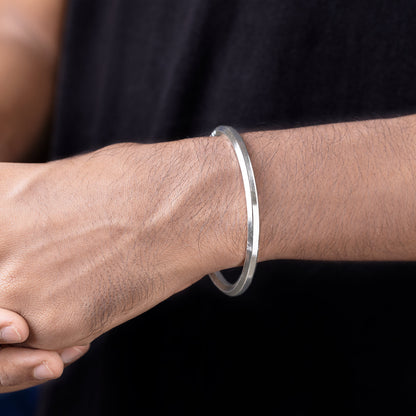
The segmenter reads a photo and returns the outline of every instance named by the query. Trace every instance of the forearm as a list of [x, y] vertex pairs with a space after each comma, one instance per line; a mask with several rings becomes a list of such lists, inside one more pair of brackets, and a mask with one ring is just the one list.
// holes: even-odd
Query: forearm
[[[261, 225], [259, 260], [284, 259], [342, 260], [416, 260], [416, 195], [414, 191], [416, 174], [416, 127], [415, 116], [401, 118], [326, 125], [276, 131], [254, 132], [242, 134], [251, 158], [258, 188]], [[154, 166], [167, 171], [160, 183], [154, 183], [155, 175], [150, 173], [147, 185], [142, 179], [137, 186], [150, 193], [149, 199], [155, 202], [153, 211], [149, 213], [149, 221], [165, 228], [164, 234], [176, 237], [169, 241], [175, 255], [169, 261], [188, 267], [186, 274], [195, 276], [224, 268], [241, 265], [244, 259], [246, 244], [246, 209], [241, 173], [232, 147], [224, 137], [203, 137], [176, 142], [151, 145], [149, 151], [154, 157]], [[135, 160], [134, 165], [143, 166], [146, 162]], [[154, 253], [160, 242], [152, 241]]]
[[[42, 60], [33, 53], [28, 53], [25, 46], [10, 40], [0, 39], [0, 56], [7, 55], [7, 59], [0, 60], [0, 160], [5, 161], [23, 161], [31, 159], [37, 151], [50, 114], [50, 105], [52, 90], [49, 74], [50, 68], [46, 68]], [[38, 88], [43, 90], [41, 94], [37, 94]]]
[[[232, 147], [225, 137], [203, 137], [177, 141], [144, 145], [133, 143], [116, 144], [91, 153], [43, 164], [0, 164], [0, 190], [3, 224], [0, 242], [2, 261], [0, 267], [2, 287], [0, 306], [17, 312], [26, 318], [33, 334], [27, 342], [27, 346], [54, 349], [87, 343], [113, 327], [142, 313], [211, 272], [243, 264], [246, 245], [246, 209], [241, 173]], [[416, 241], [414, 184], [416, 151], [413, 141], [415, 127], [413, 117], [405, 118], [323, 126], [290, 130], [243, 134], [253, 165], [258, 187], [261, 224], [259, 259], [374, 260], [416, 260]]]
[[60, 37], [60, 28], [63, 11], [63, 1], [44, 0], [36, 2], [24, 0], [0, 0], [0, 161], [27, 161], [37, 159], [41, 151], [46, 129], [51, 116]]
[[242, 134], [251, 157], [258, 187], [261, 223], [260, 260], [279, 259], [348, 260], [416, 260], [416, 197], [415, 193], [416, 163], [416, 120], [414, 116], [400, 118], [318, 126], [279, 131], [257, 132]]

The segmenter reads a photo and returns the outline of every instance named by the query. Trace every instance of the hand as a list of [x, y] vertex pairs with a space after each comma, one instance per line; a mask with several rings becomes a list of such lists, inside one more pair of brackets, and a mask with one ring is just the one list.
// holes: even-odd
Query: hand
[[[193, 139], [175, 142], [150, 145], [124, 144], [109, 146], [96, 152], [45, 164], [0, 164], [0, 306], [16, 311], [28, 321], [32, 332], [24, 345], [38, 348], [55, 349], [86, 344], [111, 328], [136, 316], [191, 284], [210, 271], [238, 265], [244, 257], [244, 232], [235, 220], [229, 221], [230, 213], [238, 218], [237, 208], [244, 210], [244, 197], [241, 184], [232, 182], [234, 177], [241, 181], [239, 171], [231, 149], [225, 141], [217, 140], [227, 158], [222, 161], [205, 143], [197, 144]], [[217, 166], [230, 175], [228, 180], [220, 182]], [[231, 238], [239, 248], [237, 257], [225, 238]]]
[[22, 342], [26, 340], [29, 333], [29, 329], [25, 320], [19, 315], [11, 311], [0, 309], [0, 343], [3, 344], [0, 348], [0, 393], [10, 392], [20, 390], [38, 385], [46, 381], [60, 377], [63, 371], [65, 365], [68, 365], [78, 359], [88, 351], [89, 346], [83, 346], [68, 348], [61, 351], [50, 351], [25, 348], [11, 345], [6, 347], [4, 344], [14, 344]]

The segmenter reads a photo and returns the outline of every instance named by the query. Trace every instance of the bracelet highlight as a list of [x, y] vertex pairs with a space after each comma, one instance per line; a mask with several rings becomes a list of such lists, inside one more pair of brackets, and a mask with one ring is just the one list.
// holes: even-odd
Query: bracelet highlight
[[257, 261], [259, 247], [260, 225], [258, 198], [257, 190], [254, 173], [248, 151], [242, 138], [235, 129], [229, 126], [218, 126], [211, 134], [211, 136], [219, 136], [223, 135], [228, 138], [232, 145], [238, 160], [243, 180], [247, 209], [247, 244], [246, 255], [241, 274], [237, 281], [233, 284], [228, 281], [220, 271], [208, 274], [209, 276], [218, 289], [229, 296], [238, 296], [245, 292], [251, 283], [255, 272]]

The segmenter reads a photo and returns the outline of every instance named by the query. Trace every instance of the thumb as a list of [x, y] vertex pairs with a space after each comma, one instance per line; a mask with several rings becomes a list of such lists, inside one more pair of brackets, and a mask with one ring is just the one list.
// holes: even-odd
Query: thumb
[[24, 342], [28, 338], [29, 332], [29, 328], [24, 318], [15, 312], [5, 309], [0, 308], [0, 344], [12, 344]]

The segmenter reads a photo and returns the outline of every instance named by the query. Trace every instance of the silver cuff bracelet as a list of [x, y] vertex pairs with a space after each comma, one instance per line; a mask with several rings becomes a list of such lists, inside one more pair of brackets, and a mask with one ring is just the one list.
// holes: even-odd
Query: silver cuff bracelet
[[257, 190], [255, 180], [253, 169], [247, 149], [243, 140], [236, 130], [228, 126], [219, 126], [212, 132], [211, 136], [217, 136], [224, 135], [228, 138], [232, 145], [238, 160], [243, 179], [247, 209], [247, 244], [246, 255], [242, 271], [240, 276], [236, 282], [232, 284], [226, 279], [220, 271], [208, 274], [212, 281], [222, 292], [230, 296], [237, 296], [242, 294], [248, 288], [252, 281], [256, 266], [259, 246], [260, 222]]

